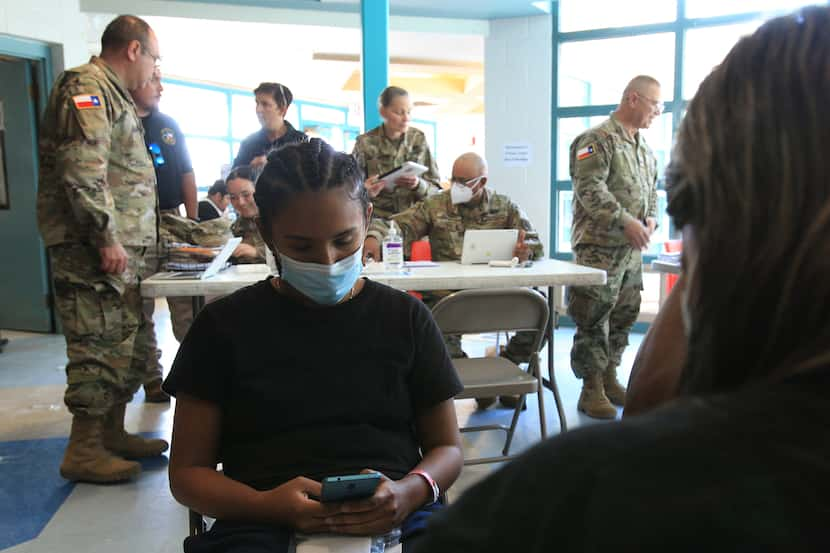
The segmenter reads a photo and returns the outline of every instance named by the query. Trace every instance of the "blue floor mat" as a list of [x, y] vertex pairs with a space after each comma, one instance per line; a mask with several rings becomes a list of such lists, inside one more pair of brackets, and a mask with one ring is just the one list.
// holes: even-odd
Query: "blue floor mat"
[[[68, 482], [59, 475], [59, 467], [69, 438], [60, 438], [0, 442], [0, 550], [5, 549], [37, 537], [71, 493], [76, 484]], [[164, 456], [142, 461], [142, 468], [146, 471], [162, 470], [167, 466], [168, 458]], [[159, 437], [159, 433], [141, 433], [147, 437]]]

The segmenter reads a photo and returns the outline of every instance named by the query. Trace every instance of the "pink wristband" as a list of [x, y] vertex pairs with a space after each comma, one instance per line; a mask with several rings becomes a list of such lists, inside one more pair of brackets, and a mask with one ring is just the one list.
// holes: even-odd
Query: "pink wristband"
[[409, 474], [417, 475], [421, 477], [426, 481], [432, 492], [432, 501], [427, 504], [433, 504], [438, 502], [440, 497], [440, 491], [439, 487], [437, 483], [428, 472], [420, 469], [411, 470]]

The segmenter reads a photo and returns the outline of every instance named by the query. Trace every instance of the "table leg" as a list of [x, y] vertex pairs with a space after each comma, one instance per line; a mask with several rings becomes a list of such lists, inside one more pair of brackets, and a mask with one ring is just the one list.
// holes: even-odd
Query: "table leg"
[[542, 382], [552, 391], [554, 398], [560, 423], [560, 428], [561, 432], [567, 432], [567, 424], [558, 387], [555, 380], [554, 365], [554, 336], [557, 314], [555, 308], [555, 303], [554, 298], [555, 289], [552, 285], [548, 289], [548, 299], [549, 317], [547, 330], [548, 334], [548, 352], [547, 356], [548, 364], [548, 379]]

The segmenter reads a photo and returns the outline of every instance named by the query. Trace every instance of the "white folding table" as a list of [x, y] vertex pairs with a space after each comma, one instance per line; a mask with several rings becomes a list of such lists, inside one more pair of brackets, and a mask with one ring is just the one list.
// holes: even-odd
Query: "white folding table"
[[[408, 268], [399, 273], [385, 272], [381, 264], [371, 265], [364, 270], [363, 276], [380, 283], [402, 290], [428, 291], [433, 290], [458, 290], [476, 288], [548, 287], [547, 299], [550, 312], [548, 330], [548, 378], [544, 383], [556, 393], [551, 384], [554, 378], [553, 332], [555, 324], [554, 288], [560, 286], [581, 286], [606, 284], [606, 275], [604, 271], [559, 260], [547, 259], [535, 261], [529, 267], [506, 268], [483, 265], [462, 265], [457, 262], [439, 262], [434, 265]], [[269, 275], [270, 271], [267, 265], [236, 265], [207, 280], [190, 279], [182, 280], [170, 280], [154, 275], [142, 282], [141, 291], [143, 297], [178, 296], [190, 296], [194, 298], [194, 315], [204, 304], [204, 296], [227, 294], [263, 279]], [[560, 399], [557, 393], [556, 402], [562, 431], [568, 429]]]

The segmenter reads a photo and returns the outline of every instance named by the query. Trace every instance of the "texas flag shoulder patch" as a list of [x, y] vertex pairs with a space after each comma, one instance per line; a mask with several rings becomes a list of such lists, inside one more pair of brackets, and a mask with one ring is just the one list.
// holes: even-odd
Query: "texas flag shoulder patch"
[[102, 103], [98, 95], [77, 95], [72, 97], [74, 104], [77, 109], [93, 109], [102, 107]]
[[591, 156], [595, 153], [596, 149], [595, 144], [591, 144], [577, 151], [577, 160], [583, 160]]

